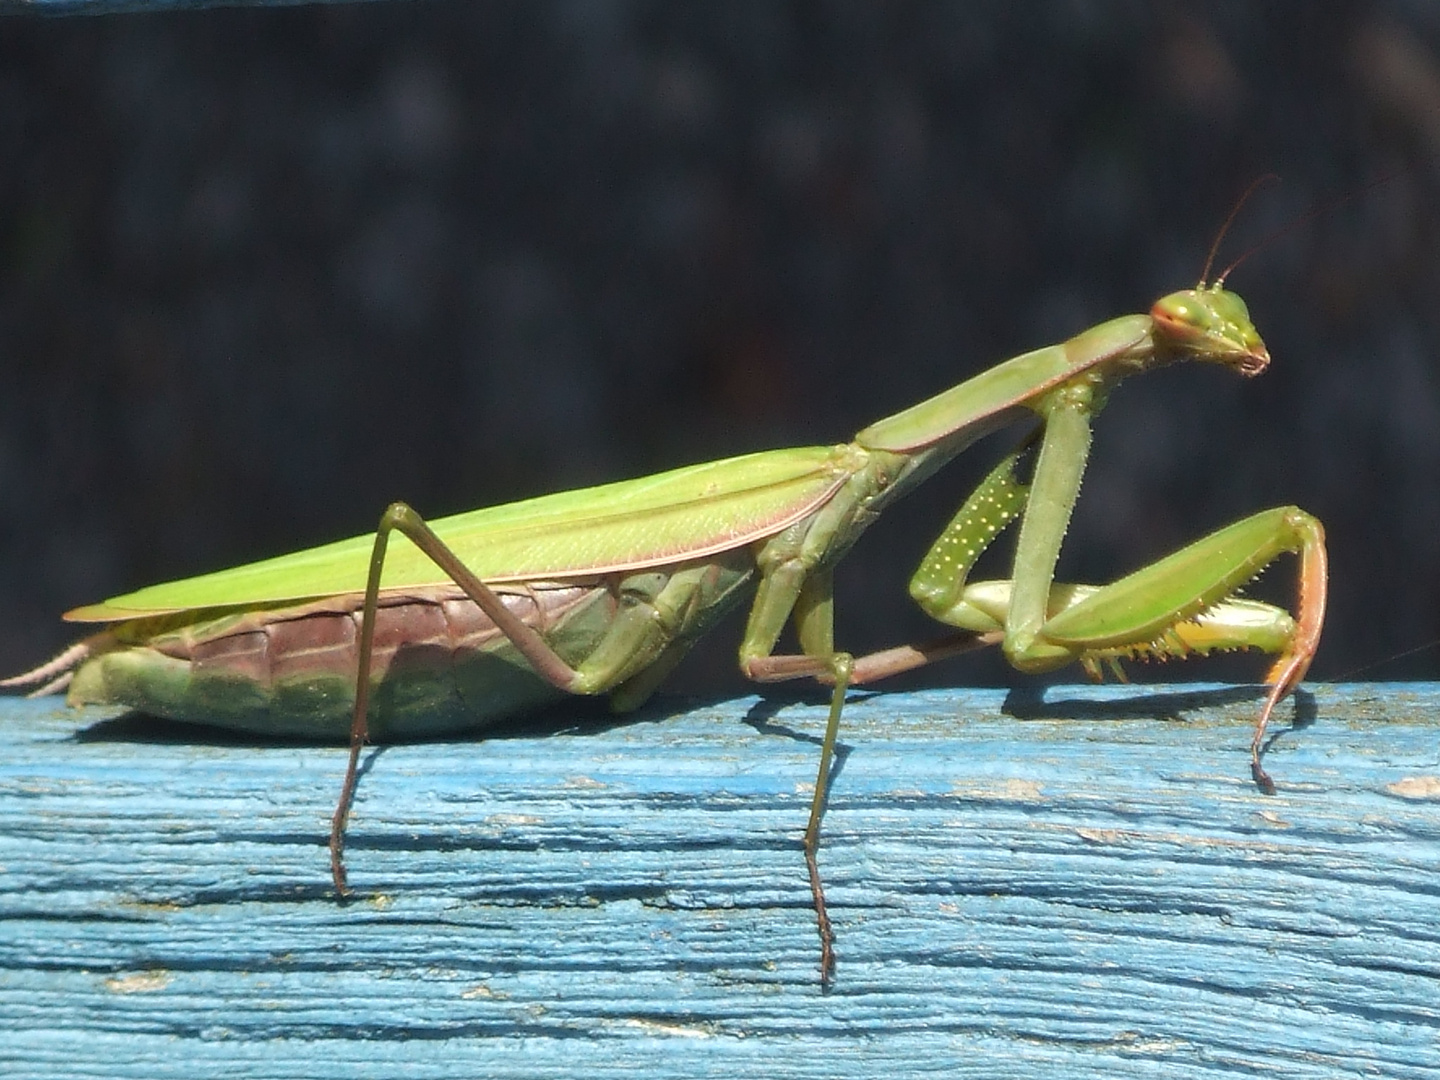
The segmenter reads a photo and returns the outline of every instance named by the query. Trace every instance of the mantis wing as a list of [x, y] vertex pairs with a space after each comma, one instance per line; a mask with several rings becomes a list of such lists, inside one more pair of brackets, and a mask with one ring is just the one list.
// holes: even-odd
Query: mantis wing
[[[566, 579], [635, 570], [713, 555], [779, 532], [825, 503], [851, 473], [847, 447], [807, 447], [764, 452], [686, 467], [651, 476], [544, 496], [460, 514], [432, 522], [435, 532], [481, 578], [489, 582]], [[278, 604], [363, 591], [374, 537], [372, 533], [224, 571], [153, 586], [66, 613], [68, 621], [112, 621], [203, 608]], [[449, 584], [446, 574], [398, 532], [392, 538], [380, 587], [390, 591]]]

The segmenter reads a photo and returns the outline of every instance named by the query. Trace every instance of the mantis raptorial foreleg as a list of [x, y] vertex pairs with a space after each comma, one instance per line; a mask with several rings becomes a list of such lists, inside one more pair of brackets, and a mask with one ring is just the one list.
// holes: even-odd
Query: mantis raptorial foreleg
[[[1316, 518], [1293, 506], [1262, 511], [1222, 529], [1110, 585], [1099, 587], [1047, 582], [1043, 615], [1023, 648], [1012, 645], [1011, 636], [1020, 585], [1018, 553], [1016, 581], [966, 583], [966, 576], [981, 552], [1024, 506], [1027, 519], [1036, 505], [1034, 492], [1015, 475], [1028, 446], [1005, 458], [982, 483], [933, 546], [910, 584], [912, 596], [936, 620], [981, 634], [1005, 632], [1008, 659], [1022, 670], [1045, 671], [1079, 660], [1093, 676], [1099, 674], [1098, 664], [1132, 656], [1177, 657], [1220, 650], [1255, 648], [1280, 655], [1266, 678], [1271, 687], [1255, 727], [1251, 749], [1253, 778], [1265, 792], [1274, 792], [1273, 782], [1259, 762], [1264, 735], [1275, 705], [1302, 680], [1318, 644], [1326, 606], [1327, 562], [1323, 528]], [[1238, 591], [1285, 551], [1300, 555], [1297, 618], [1273, 605], [1234, 599]]]

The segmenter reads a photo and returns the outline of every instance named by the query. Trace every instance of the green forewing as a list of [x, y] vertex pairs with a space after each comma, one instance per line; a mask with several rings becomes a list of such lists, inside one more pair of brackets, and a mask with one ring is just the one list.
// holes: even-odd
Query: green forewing
[[[780, 531], [826, 501], [849, 474], [843, 448], [807, 447], [764, 452], [677, 469], [669, 472], [472, 511], [431, 522], [432, 528], [477, 576], [491, 582], [560, 579], [636, 569], [715, 554]], [[68, 613], [67, 618], [77, 621], [109, 621], [190, 609], [280, 603], [363, 590], [374, 538], [373, 533], [228, 570], [146, 588]], [[443, 572], [406, 538], [396, 532], [391, 539], [382, 579], [383, 589], [430, 587], [449, 583]]]

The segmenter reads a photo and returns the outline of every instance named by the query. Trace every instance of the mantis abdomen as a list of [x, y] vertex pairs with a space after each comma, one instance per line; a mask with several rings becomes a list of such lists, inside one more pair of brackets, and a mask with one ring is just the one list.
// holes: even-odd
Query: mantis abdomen
[[[84, 654], [74, 658], [69, 696], [71, 704], [123, 704], [152, 715], [181, 720], [202, 716], [217, 726], [267, 735], [342, 740], [350, 734], [364, 595], [356, 594], [274, 609], [220, 614], [205, 618], [162, 617], [123, 623], [87, 640]], [[383, 598], [377, 613], [372, 667], [372, 738], [414, 738], [477, 730], [566, 696], [535, 673], [491, 618], [456, 587]], [[625, 605], [645, 604], [648, 594], [664, 586], [668, 574], [613, 575], [588, 583], [542, 583], [502, 591], [504, 605], [578, 661], [593, 652]]]

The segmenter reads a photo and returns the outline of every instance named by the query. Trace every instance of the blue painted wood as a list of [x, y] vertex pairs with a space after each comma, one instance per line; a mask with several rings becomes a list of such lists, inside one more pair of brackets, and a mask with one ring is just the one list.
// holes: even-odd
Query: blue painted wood
[[824, 716], [822, 705], [746, 699], [613, 721], [471, 741], [388, 747], [369, 753], [351, 832], [349, 870], [362, 898], [342, 908], [331, 898], [323, 842], [344, 756], [336, 747], [261, 745], [10, 699], [0, 710], [0, 1073], [8, 1077], [335, 1076], [871, 1076], [881, 1068], [934, 1076], [1194, 1077], [1275, 1071], [1290, 1076], [1436, 1076], [1440, 1060], [1440, 685], [1316, 687], [1299, 730], [1282, 729], [1266, 760], [1281, 790], [1267, 799], [1249, 785], [1246, 753], [1254, 690], [1215, 687], [1051, 688], [1042, 696], [976, 690], [856, 696], [848, 710], [821, 855], [838, 936], [838, 980], [828, 994], [816, 984], [817, 946], [799, 844]]

